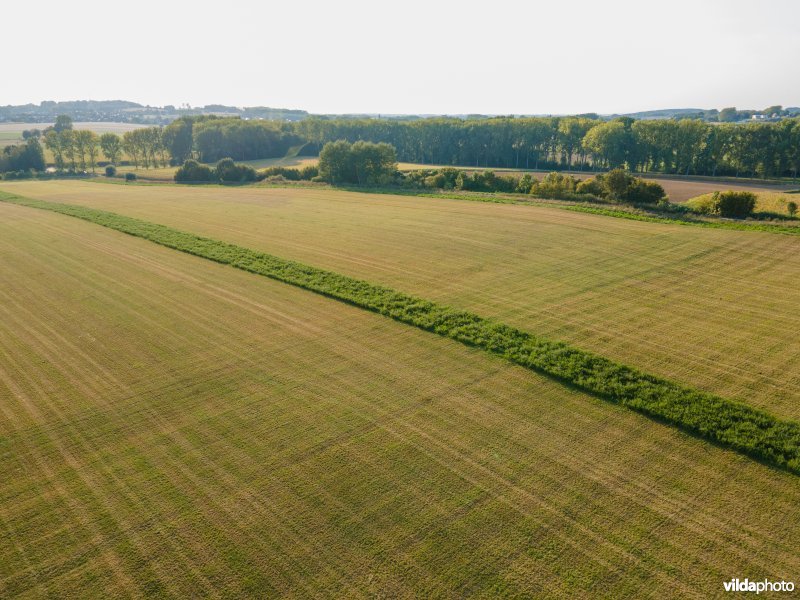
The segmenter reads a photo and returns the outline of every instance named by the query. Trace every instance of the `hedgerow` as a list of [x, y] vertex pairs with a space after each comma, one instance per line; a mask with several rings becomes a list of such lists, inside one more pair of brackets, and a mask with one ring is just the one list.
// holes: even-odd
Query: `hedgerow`
[[546, 374], [577, 388], [675, 426], [693, 434], [778, 467], [800, 474], [800, 423], [780, 419], [766, 412], [645, 373], [594, 354], [461, 311], [401, 293], [392, 289], [242, 247], [109, 212], [73, 205], [54, 203], [2, 194], [0, 200], [72, 216], [182, 251], [300, 287], [485, 350], [524, 367]]

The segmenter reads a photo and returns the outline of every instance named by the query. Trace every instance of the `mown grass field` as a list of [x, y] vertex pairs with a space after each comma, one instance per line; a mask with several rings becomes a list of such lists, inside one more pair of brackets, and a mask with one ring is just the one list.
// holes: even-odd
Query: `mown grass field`
[[375, 195], [316, 189], [112, 186], [81, 182], [2, 183], [0, 188], [25, 196], [101, 208], [261, 250], [428, 298], [595, 352], [631, 366], [768, 410], [781, 418], [800, 418], [800, 330], [799, 240], [792, 236], [706, 229], [637, 222], [543, 207], [488, 204], [451, 200]]
[[[6, 543], [0, 545], [0, 596], [224, 596], [247, 595], [431, 597], [520, 595], [574, 596], [713, 596], [733, 576], [794, 580], [800, 567], [796, 544], [800, 530], [800, 477], [774, 470], [464, 346], [329, 299], [61, 215], [0, 203], [0, 519]], [[261, 197], [249, 202], [226, 200], [229, 209], [269, 212]], [[70, 184], [88, 204], [91, 190], [114, 192], [119, 186]], [[429, 208], [404, 206], [406, 223]], [[343, 201], [331, 196], [314, 200], [316, 206]], [[122, 188], [160, 194], [162, 188]], [[119, 213], [129, 199], [114, 197]], [[198, 209], [210, 201], [194, 198]]]

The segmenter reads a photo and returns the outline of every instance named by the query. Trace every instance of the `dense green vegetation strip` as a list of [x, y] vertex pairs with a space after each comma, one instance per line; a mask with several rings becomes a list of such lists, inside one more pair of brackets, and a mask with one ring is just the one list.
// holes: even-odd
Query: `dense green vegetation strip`
[[188, 253], [304, 288], [439, 334], [503, 357], [516, 364], [547, 374], [579, 389], [627, 407], [768, 463], [800, 474], [800, 423], [779, 419], [763, 411], [647, 374], [599, 356], [461, 311], [456, 310], [363, 281], [242, 247], [109, 212], [73, 205], [47, 202], [0, 193], [0, 200], [72, 216]]

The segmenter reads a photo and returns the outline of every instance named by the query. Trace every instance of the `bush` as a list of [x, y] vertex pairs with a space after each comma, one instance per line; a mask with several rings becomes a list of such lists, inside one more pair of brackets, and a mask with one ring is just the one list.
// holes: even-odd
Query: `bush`
[[194, 160], [189, 159], [175, 172], [174, 181], [181, 183], [206, 183], [216, 181], [217, 177], [213, 170], [206, 165], [201, 164]]
[[746, 218], [752, 214], [756, 204], [757, 198], [754, 193], [743, 191], [727, 191], [723, 192], [715, 192], [713, 196], [714, 209], [714, 213], [727, 218]]
[[635, 178], [623, 169], [614, 169], [603, 175], [598, 177], [602, 184], [606, 192], [605, 196], [614, 201], [623, 202], [627, 200], [627, 194], [629, 189], [633, 184]]
[[256, 171], [251, 167], [247, 165], [237, 164], [230, 158], [226, 158], [219, 161], [213, 174], [218, 179], [223, 182], [232, 183], [243, 183], [256, 181], [257, 177]]
[[542, 198], [555, 199], [569, 199], [575, 192], [577, 184], [577, 180], [572, 176], [556, 172], [551, 172], [544, 177], [541, 182], [535, 183], [532, 187], [530, 193]]
[[649, 204], [656, 204], [667, 198], [666, 193], [663, 187], [659, 183], [651, 181], [646, 181], [640, 178], [635, 178], [629, 187], [625, 195], [626, 201], [634, 203]]
[[578, 183], [576, 187], [576, 193], [581, 194], [589, 194], [603, 198], [606, 194], [605, 189], [601, 182], [596, 178], [590, 178]]
[[755, 209], [757, 198], [755, 194], [751, 192], [741, 191], [726, 191], [715, 193], [717, 212], [720, 216], [728, 218], [745, 218], [751, 215]]
[[428, 176], [423, 180], [425, 187], [439, 189], [444, 189], [446, 182], [446, 177], [441, 173], [436, 173], [438, 174]]
[[309, 165], [300, 169], [300, 180], [311, 180], [319, 175], [319, 170], [317, 166], [313, 165]]
[[108, 177], [112, 177], [116, 176], [117, 171], [115, 166], [113, 165], [107, 165], [105, 168], [105, 176]]
[[700, 196], [690, 200], [685, 204], [693, 211], [701, 214], [719, 216], [727, 218], [746, 218], [751, 215], [755, 207], [757, 198], [754, 193], [742, 191], [726, 191], [724, 192], [717, 192]]
[[279, 166], [275, 166], [264, 169], [258, 173], [259, 180], [270, 179], [279, 176], [283, 178], [283, 180], [298, 181], [301, 179], [301, 174], [298, 169]]
[[138, 178], [136, 174], [132, 172], [129, 172], [125, 174], [125, 180], [128, 181], [134, 181]]
[[590, 195], [616, 202], [638, 204], [656, 204], [666, 200], [667, 196], [662, 186], [656, 182], [646, 181], [629, 173], [622, 169], [615, 169], [603, 175], [602, 174], [579, 183], [576, 188], [577, 193]]
[[519, 179], [515, 191], [516, 193], [529, 194], [534, 184], [537, 183], [536, 179], [531, 176], [532, 175], [526, 173]]
[[519, 183], [516, 177], [510, 176], [498, 176], [492, 171], [478, 171], [470, 174], [452, 169], [453, 173], [442, 173], [447, 178], [454, 175], [453, 187], [458, 190], [481, 192], [504, 192], [511, 193], [515, 192]]
[[26, 170], [8, 171], [3, 174], [2, 178], [6, 180], [13, 180], [30, 179], [34, 178], [36, 174], [35, 171], [28, 169], [24, 169]]
[[796, 214], [798, 210], [798, 206], [797, 202], [793, 201], [789, 201], [787, 204], [787, 211], [790, 216], [794, 217]]

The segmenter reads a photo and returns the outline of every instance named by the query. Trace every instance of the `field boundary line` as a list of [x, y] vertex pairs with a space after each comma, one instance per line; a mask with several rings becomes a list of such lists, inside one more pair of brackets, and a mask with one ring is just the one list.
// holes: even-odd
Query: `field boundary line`
[[765, 411], [648, 374], [592, 353], [484, 318], [470, 312], [458, 310], [379, 285], [239, 246], [114, 213], [75, 205], [36, 200], [0, 192], [0, 201], [75, 217], [183, 252], [296, 286], [391, 318], [483, 350], [518, 365], [549, 376], [573, 388], [625, 407], [703, 439], [800, 476], [800, 422], [781, 419]]

